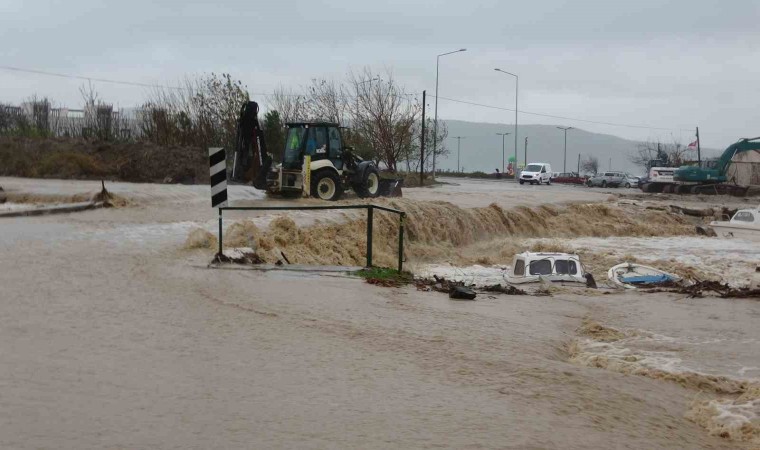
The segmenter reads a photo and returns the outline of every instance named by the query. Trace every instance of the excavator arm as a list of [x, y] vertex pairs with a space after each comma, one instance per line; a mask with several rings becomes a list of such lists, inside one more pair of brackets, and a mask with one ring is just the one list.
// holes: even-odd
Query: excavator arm
[[748, 151], [756, 150], [760, 150], [760, 137], [742, 139], [728, 147], [720, 157], [716, 168], [720, 174], [725, 175], [729, 165], [736, 154]]
[[252, 182], [253, 187], [262, 190], [267, 190], [267, 175], [271, 168], [273, 162], [272, 157], [268, 152], [263, 132], [258, 119], [259, 106], [256, 102], [250, 101], [242, 105], [238, 121], [232, 175], [232, 180], [244, 183]]

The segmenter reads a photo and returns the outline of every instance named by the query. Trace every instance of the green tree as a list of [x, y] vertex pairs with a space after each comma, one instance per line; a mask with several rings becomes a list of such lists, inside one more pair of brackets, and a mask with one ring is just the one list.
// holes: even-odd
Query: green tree
[[285, 132], [284, 125], [281, 119], [280, 113], [276, 110], [269, 110], [264, 117], [263, 131], [268, 151], [276, 162], [280, 162], [285, 143]]

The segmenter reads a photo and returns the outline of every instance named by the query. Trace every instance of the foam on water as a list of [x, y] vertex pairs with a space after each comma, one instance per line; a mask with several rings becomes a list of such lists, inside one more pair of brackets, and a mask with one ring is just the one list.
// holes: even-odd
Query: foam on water
[[[747, 241], [688, 236], [654, 237], [621, 237], [610, 238], [587, 237], [562, 239], [532, 239], [499, 242], [504, 248], [510, 247], [510, 254], [549, 245], [565, 247], [558, 249], [578, 253], [587, 270], [593, 269], [598, 282], [606, 280], [606, 270], [614, 264], [633, 259], [638, 262], [649, 263], [664, 270], [673, 271], [688, 278], [692, 267], [704, 276], [742, 287], [749, 284], [760, 258], [760, 246]], [[420, 265], [416, 271], [423, 276], [442, 276], [453, 280], [486, 284], [503, 283], [503, 275], [507, 267], [511, 265], [511, 257], [502, 257], [499, 264], [458, 266], [439, 264]], [[491, 251], [498, 255], [497, 248]]]
[[754, 367], [743, 367], [737, 371], [738, 376], [724, 374], [731, 371], [726, 368], [714, 368], [698, 367], [685, 363], [681, 355], [689, 353], [690, 346], [715, 344], [723, 339], [710, 339], [706, 341], [695, 336], [680, 338], [639, 330], [620, 331], [587, 320], [578, 331], [583, 337], [576, 338], [568, 346], [570, 361], [585, 366], [605, 369], [626, 374], [637, 375], [677, 383], [686, 388], [699, 391], [701, 397], [693, 402], [685, 416], [707, 429], [710, 434], [738, 441], [760, 442], [760, 378], [747, 378], [745, 373], [758, 369]]

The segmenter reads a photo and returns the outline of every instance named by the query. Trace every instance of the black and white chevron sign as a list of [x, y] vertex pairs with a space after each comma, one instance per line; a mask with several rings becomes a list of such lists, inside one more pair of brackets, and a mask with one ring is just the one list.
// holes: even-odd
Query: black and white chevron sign
[[212, 203], [212, 208], [219, 208], [228, 206], [227, 185], [226, 153], [224, 148], [209, 148], [210, 179]]

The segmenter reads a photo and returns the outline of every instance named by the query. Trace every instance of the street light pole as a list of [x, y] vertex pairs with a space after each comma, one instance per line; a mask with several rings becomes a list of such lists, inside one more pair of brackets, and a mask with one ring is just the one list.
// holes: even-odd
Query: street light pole
[[457, 162], [458, 172], [461, 172], [460, 157], [460, 147], [462, 136], [455, 136], [457, 137], [453, 137], [458, 140], [457, 149]]
[[[515, 77], [516, 82], [515, 103], [515, 113], [514, 136], [514, 148], [515, 164], [517, 164], [517, 151], [518, 129], [518, 104], [519, 82], [519, 77], [515, 74], [508, 72], [498, 68], [496, 68], [493, 70]], [[517, 181], [517, 177], [515, 177], [515, 181]], [[525, 162], [527, 166], [527, 159]]]
[[496, 133], [497, 135], [501, 135], [502, 137], [502, 166], [501, 170], [504, 171], [506, 166], [505, 161], [505, 136], [512, 134], [510, 133]]
[[555, 128], [557, 128], [564, 131], [564, 151], [563, 168], [563, 172], [566, 172], [566, 168], [567, 148], [567, 131], [573, 129], [573, 127], [559, 127], [559, 126]]
[[433, 170], [432, 177], [435, 181], [436, 160], [437, 140], [438, 134], [437, 136], [438, 102], [438, 96], [439, 74], [439, 63], [440, 57], [451, 54], [466, 51], [465, 47], [461, 49], [437, 55], [436, 70], [436, 81], [435, 102], [434, 125], [433, 148], [433, 162], [432, 166]]

